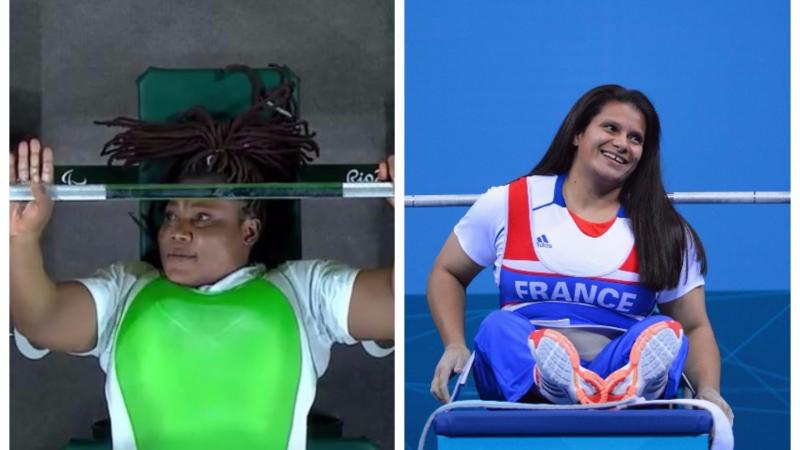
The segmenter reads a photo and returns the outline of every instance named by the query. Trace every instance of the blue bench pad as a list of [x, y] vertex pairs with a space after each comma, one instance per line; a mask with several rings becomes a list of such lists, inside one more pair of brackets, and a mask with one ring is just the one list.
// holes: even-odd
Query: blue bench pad
[[446, 411], [437, 415], [433, 423], [433, 430], [437, 435], [454, 437], [463, 436], [521, 436], [636, 435], [696, 435], [709, 433], [712, 427], [712, 419], [709, 412], [702, 410], [674, 409], [602, 410], [575, 411], [571, 410], [554, 411], [542, 410], [503, 410], [466, 409]]

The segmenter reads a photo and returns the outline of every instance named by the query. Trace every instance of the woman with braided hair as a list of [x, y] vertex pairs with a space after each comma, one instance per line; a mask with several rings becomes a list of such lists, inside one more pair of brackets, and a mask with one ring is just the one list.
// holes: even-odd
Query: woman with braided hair
[[[264, 202], [214, 199], [173, 200], [166, 203], [156, 235], [159, 253], [154, 265], [146, 262], [118, 263], [84, 279], [55, 284], [44, 269], [39, 241], [53, 210], [43, 185], [53, 181], [53, 151], [35, 140], [21, 143], [11, 159], [11, 182], [31, 183], [34, 201], [10, 206], [11, 308], [19, 347], [28, 357], [40, 357], [49, 350], [96, 356], [107, 375], [106, 391], [111, 419], [114, 448], [169, 449], [230, 448], [306, 448], [306, 418], [315, 394], [316, 380], [326, 371], [332, 343], [393, 338], [393, 269], [358, 270], [331, 261], [292, 261], [269, 269], [253, 254], [269, 223], [281, 218], [268, 216]], [[264, 182], [293, 180], [294, 172], [319, 152], [308, 128], [271, 97], [254, 100], [254, 108], [231, 120], [216, 121], [204, 110], [195, 108], [173, 123], [157, 125], [120, 117], [104, 124], [128, 128], [107, 143], [103, 153], [126, 164], [155, 162], [167, 164], [165, 182]], [[380, 165], [380, 179], [393, 178], [392, 159]]]
[[[128, 128], [105, 144], [101, 154], [108, 157], [109, 164], [119, 161], [126, 165], [154, 163], [165, 167], [162, 183], [237, 183], [294, 182], [298, 169], [319, 155], [319, 148], [305, 121], [295, 119], [295, 109], [292, 103], [290, 82], [286, 76], [285, 81], [268, 95], [254, 96], [253, 105], [248, 111], [232, 119], [215, 120], [208, 111], [201, 107], [194, 107], [180, 116], [173, 123], [151, 123], [124, 117], [95, 123], [102, 125]], [[257, 241], [251, 253], [251, 262], [258, 262], [272, 268], [280, 261], [269, 247], [280, 246], [281, 237], [269, 235]], [[251, 200], [243, 203], [243, 211], [259, 219], [262, 225], [266, 225], [265, 217], [269, 212], [286, 213], [281, 207], [282, 202]], [[157, 241], [158, 219], [162, 216], [163, 203], [155, 202], [150, 205], [150, 212], [143, 227], [153, 241]], [[259, 79], [248, 70], [255, 94], [261, 91]], [[144, 258], [155, 266], [161, 262], [159, 256], [150, 254]], [[273, 227], [279, 227], [273, 220]]]

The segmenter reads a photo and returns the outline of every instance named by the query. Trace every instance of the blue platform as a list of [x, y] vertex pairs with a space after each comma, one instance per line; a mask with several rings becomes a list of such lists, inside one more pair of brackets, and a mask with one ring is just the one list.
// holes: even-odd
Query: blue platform
[[666, 409], [634, 410], [591, 410], [587, 411], [517, 410], [501, 410], [470, 409], [445, 411], [437, 416], [432, 424], [437, 435], [454, 437], [477, 436], [511, 436], [546, 435], [567, 436], [605, 435], [633, 434], [642, 435], [693, 435], [706, 434], [711, 430], [712, 424], [711, 414], [704, 410], [674, 410]]
[[602, 436], [577, 436], [575, 437], [497, 437], [457, 438], [441, 437], [437, 440], [438, 450], [495, 450], [499, 449], [554, 450], [699, 450], [708, 450], [708, 436], [628, 436], [624, 437]]
[[437, 436], [436, 442], [439, 449], [488, 449], [511, 448], [540, 449], [690, 449], [707, 450], [712, 423], [711, 416], [707, 411], [652, 409], [644, 410], [558, 411], [543, 410], [537, 411], [467, 409], [446, 411], [436, 416], [433, 423], [433, 431]]

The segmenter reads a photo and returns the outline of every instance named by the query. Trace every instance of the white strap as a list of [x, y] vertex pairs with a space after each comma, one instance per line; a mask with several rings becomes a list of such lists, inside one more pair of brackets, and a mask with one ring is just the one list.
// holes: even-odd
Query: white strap
[[394, 346], [389, 347], [385, 348], [380, 346], [374, 341], [361, 341], [361, 344], [364, 350], [371, 356], [377, 358], [383, 358], [393, 353], [394, 351]]
[[456, 401], [458, 395], [462, 387], [466, 383], [474, 361], [475, 354], [473, 351], [465, 364], [463, 369], [457, 380], [452, 393], [448, 402], [449, 403]]
[[635, 404], [658, 405], [679, 405], [690, 406], [707, 410], [712, 416], [714, 430], [713, 435], [711, 450], [732, 450], [734, 447], [734, 439], [731, 424], [724, 412], [715, 404], [706, 400], [692, 399], [672, 399], [670, 400], [656, 400], [646, 401], [642, 400]]

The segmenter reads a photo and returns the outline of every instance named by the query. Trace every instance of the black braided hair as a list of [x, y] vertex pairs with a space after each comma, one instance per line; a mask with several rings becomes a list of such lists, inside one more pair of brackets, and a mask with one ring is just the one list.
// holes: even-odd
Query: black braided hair
[[[100, 125], [125, 128], [104, 145], [100, 155], [108, 157], [109, 166], [118, 161], [127, 166], [148, 163], [162, 164], [166, 169], [162, 182], [170, 183], [189, 181], [237, 183], [288, 182], [296, 180], [298, 170], [319, 155], [319, 147], [306, 121], [299, 119], [293, 95], [295, 84], [285, 66], [271, 65], [280, 75], [278, 86], [269, 90], [264, 88], [257, 73], [247, 66], [233, 65], [225, 68], [221, 75], [236, 71], [244, 71], [251, 84], [251, 105], [248, 110], [232, 118], [216, 118], [203, 107], [196, 106], [179, 115], [175, 122], [156, 123], [125, 117], [118, 117], [112, 120], [94, 122]], [[143, 221], [136, 221], [155, 242], [165, 202], [153, 202]], [[242, 211], [245, 215], [262, 219], [262, 237], [266, 234], [269, 202], [258, 200], [245, 201]], [[264, 251], [262, 238], [251, 253], [251, 260], [273, 265], [280, 261], [268, 261], [272, 252]], [[157, 253], [144, 256], [150, 262], [160, 266]], [[286, 210], [286, 203], [272, 202], [278, 205], [271, 208]]]
[[173, 123], [152, 123], [125, 117], [118, 117], [109, 121], [97, 121], [96, 124], [127, 128], [104, 145], [101, 155], [108, 157], [108, 165], [120, 160], [124, 165], [160, 161], [179, 161], [187, 172], [204, 171], [227, 174], [226, 182], [239, 183], [260, 181], [261, 176], [254, 173], [264, 171], [280, 178], [280, 174], [290, 178], [297, 169], [319, 156], [319, 148], [306, 121], [297, 119], [292, 96], [295, 83], [282, 73], [280, 85], [268, 92], [264, 90], [258, 77], [253, 70], [242, 66], [229, 66], [226, 71], [245, 70], [250, 80], [253, 92], [250, 109], [235, 118], [217, 120], [203, 107], [195, 106], [182, 114]]

